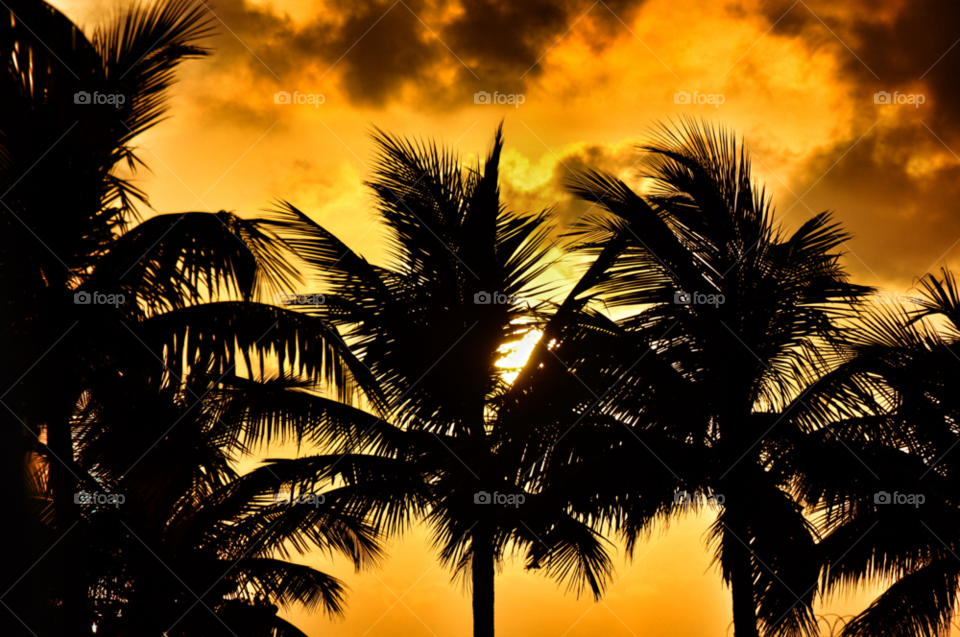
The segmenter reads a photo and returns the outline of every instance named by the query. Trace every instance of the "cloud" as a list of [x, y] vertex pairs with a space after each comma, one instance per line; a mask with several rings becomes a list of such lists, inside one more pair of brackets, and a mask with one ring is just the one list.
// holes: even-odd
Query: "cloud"
[[221, 21], [216, 62], [221, 68], [234, 70], [240, 60], [255, 80], [286, 84], [305, 81], [336, 83], [352, 105], [381, 108], [397, 100], [413, 99], [436, 108], [470, 104], [469, 96], [480, 90], [518, 93], [543, 73], [546, 53], [574, 29], [591, 36], [592, 49], [598, 53], [619, 37], [631, 37], [623, 25], [631, 22], [643, 0], [614, 0], [604, 3], [592, 3], [587, 0], [529, 0], [521, 3], [504, 0], [400, 0], [335, 0], [300, 20], [265, 5], [253, 4], [248, 0], [222, 0], [211, 6]]
[[879, 0], [861, 0], [840, 5], [816, 0], [809, 3], [809, 9], [800, 4], [784, 15], [791, 3], [787, 0], [774, 0], [764, 3], [763, 12], [772, 23], [779, 19], [772, 33], [806, 39], [812, 48], [830, 47], [842, 65], [846, 80], [856, 87], [855, 95], [867, 106], [872, 103], [872, 95], [877, 91], [924, 92], [928, 101], [920, 108], [927, 122], [949, 145], [960, 144], [960, 87], [955, 80], [960, 71], [960, 47], [955, 47], [960, 30], [960, 6], [949, 0], [918, 0], [908, 3], [890, 3]]
[[906, 290], [916, 278], [930, 271], [938, 274], [945, 257], [948, 264], [960, 265], [960, 253], [951, 252], [960, 236], [960, 166], [953, 162], [947, 166], [936, 160], [932, 145], [923, 141], [924, 131], [906, 128], [882, 128], [876, 127], [854, 146], [846, 140], [815, 155], [807, 164], [805, 174], [799, 178], [794, 192], [805, 197], [799, 205], [791, 195], [781, 196], [778, 214], [785, 215], [784, 221], [795, 225], [824, 210], [835, 210], [835, 219], [855, 237], [844, 246], [849, 255], [847, 266], [860, 282], [870, 285], [891, 286]]
[[607, 144], [571, 144], [557, 150], [555, 154], [546, 151], [535, 163], [508, 145], [501, 160], [501, 184], [504, 203], [513, 210], [532, 211], [553, 208], [558, 224], [557, 234], [567, 231], [589, 211], [595, 213], [602, 210], [598, 203], [576, 199], [569, 193], [568, 184], [577, 182], [584, 170], [588, 169], [609, 173], [622, 179], [636, 190], [640, 185], [639, 173], [642, 153], [635, 148], [638, 139], [628, 138], [619, 142]]
[[[789, 0], [767, 0], [760, 6], [771, 30], [768, 37], [802, 41], [812, 56], [827, 52], [839, 62], [836, 93], [846, 92], [845, 100], [854, 107], [845, 130], [838, 134], [833, 144], [807, 156], [791, 185], [793, 192], [804, 197], [801, 204], [790, 194], [781, 195], [781, 214], [794, 205], [785, 221], [796, 222], [815, 212], [830, 209], [856, 239], [848, 243], [848, 266], [860, 282], [906, 289], [929, 269], [936, 273], [944, 262], [951, 263], [951, 251], [960, 235], [960, 161], [954, 151], [960, 150], [960, 89], [955, 80], [960, 71], [960, 47], [953, 48], [960, 33], [960, 8], [954, 3], [938, 0], [898, 3], [864, 0], [838, 5], [817, 0], [793, 6]], [[878, 92], [924, 95], [923, 105], [875, 104], [874, 94]]]

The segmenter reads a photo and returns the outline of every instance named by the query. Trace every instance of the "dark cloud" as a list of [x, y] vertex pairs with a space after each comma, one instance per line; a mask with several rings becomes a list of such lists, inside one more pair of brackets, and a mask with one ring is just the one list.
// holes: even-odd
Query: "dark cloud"
[[308, 78], [318, 82], [335, 64], [335, 71], [322, 78], [327, 83], [337, 76], [348, 98], [356, 105], [381, 107], [401, 97], [403, 89], [413, 84], [417, 98], [438, 108], [469, 104], [467, 98], [477, 91], [522, 92], [531, 80], [539, 77], [549, 60], [549, 51], [560, 39], [572, 37], [568, 30], [578, 30], [588, 36], [595, 53], [622, 37], [630, 37], [623, 23], [629, 24], [644, 0], [612, 0], [595, 4], [587, 0], [473, 0], [429, 2], [422, 0], [337, 0], [308, 23], [299, 23], [290, 17], [238, 0], [221, 0], [211, 7], [222, 20], [216, 63], [225, 68], [243, 59], [256, 78], [269, 79], [275, 73], [283, 84]]
[[[468, 0], [464, 2], [465, 14], [444, 29], [444, 39], [457, 55], [466, 59], [482, 85], [489, 83], [502, 92], [520, 92], [527, 79], [538, 76], [543, 68], [537, 62], [570, 25], [569, 18], [570, 8], [552, 0], [533, 0], [503, 3], [496, 0]], [[475, 80], [469, 71], [464, 68], [460, 74], [463, 81]]]
[[960, 167], [953, 164], [934, 170], [917, 171], [917, 159], [932, 156], [936, 143], [925, 130], [917, 126], [910, 128], [873, 128], [851, 149], [854, 140], [845, 140], [818, 154], [806, 165], [805, 176], [792, 185], [794, 193], [803, 196], [803, 203], [797, 203], [796, 197], [778, 187], [778, 213], [787, 226], [796, 227], [816, 212], [833, 211], [834, 217], [854, 238], [847, 243], [847, 265], [858, 281], [872, 286], [894, 282], [903, 292], [928, 270], [938, 273], [946, 254], [946, 262], [960, 268], [960, 247], [951, 252], [960, 235]]
[[864, 110], [884, 108], [873, 104], [873, 94], [879, 91], [924, 92], [926, 100], [917, 113], [949, 146], [960, 149], [960, 84], [956, 80], [960, 72], [960, 45], [954, 47], [960, 37], [960, 5], [954, 0], [919, 0], [893, 5], [887, 0], [861, 0], [840, 5], [842, 13], [838, 14], [835, 3], [816, 0], [809, 2], [809, 10], [801, 2], [784, 15], [791, 5], [790, 0], [771, 0], [764, 5], [763, 12], [774, 26], [772, 34], [801, 38], [813, 48], [831, 47], [845, 74], [844, 79], [858, 88], [851, 97], [864, 103]]
[[435, 46], [430, 46], [423, 42], [424, 27], [417, 15], [423, 11], [423, 3], [416, 0], [402, 4], [383, 2], [352, 3], [348, 0], [344, 4], [345, 21], [335, 26], [323, 24], [313, 25], [295, 35], [292, 40], [300, 58], [304, 60], [315, 60], [320, 66], [337, 64], [346, 94], [358, 103], [381, 106], [398, 96], [407, 81], [429, 82], [428, 70], [437, 62], [442, 52]]
[[[810, 51], [829, 51], [839, 63], [842, 75], [838, 79], [856, 108], [849, 138], [837, 140], [833, 147], [816, 154], [805, 168], [806, 176], [794, 189], [799, 195], [812, 188], [803, 202], [815, 212], [830, 209], [856, 239], [849, 243], [848, 265], [859, 281], [875, 285], [892, 281], [905, 290], [929, 269], [937, 273], [945, 261], [960, 267], [960, 259], [951, 259], [951, 249], [960, 237], [960, 173], [954, 152], [960, 149], [960, 48], [960, 5], [950, 0], [920, 0], [895, 5], [884, 0], [862, 0], [838, 5], [817, 0], [791, 7], [791, 0], [772, 0], [763, 4], [763, 13], [773, 27], [771, 35], [801, 39]], [[875, 92], [923, 93], [926, 101], [920, 108], [874, 104]], [[803, 204], [797, 204], [785, 219], [792, 224], [807, 219], [811, 213]], [[781, 197], [785, 210], [796, 203], [795, 196]]]

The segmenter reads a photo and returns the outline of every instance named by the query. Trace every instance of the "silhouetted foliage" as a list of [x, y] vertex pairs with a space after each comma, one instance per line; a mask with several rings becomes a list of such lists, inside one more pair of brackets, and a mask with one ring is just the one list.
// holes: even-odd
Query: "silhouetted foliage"
[[[210, 54], [202, 44], [214, 32], [207, 7], [183, 0], [138, 4], [88, 36], [42, 0], [16, 0], [2, 9], [0, 95], [0, 351], [0, 477], [8, 492], [0, 535], [0, 635], [137, 635], [265, 637], [303, 636], [277, 612], [297, 607], [338, 617], [346, 611], [346, 583], [291, 560], [312, 550], [350, 560], [358, 571], [383, 563], [385, 539], [421, 522], [429, 528], [440, 560], [472, 594], [474, 635], [493, 636], [495, 577], [508, 553], [522, 554], [526, 566], [600, 598], [613, 572], [606, 536], [617, 536], [631, 553], [655, 528], [709, 507], [717, 516], [707, 540], [733, 599], [733, 627], [738, 637], [817, 635], [924, 637], [949, 633], [960, 592], [960, 492], [953, 480], [960, 411], [960, 288], [951, 272], [923, 276], [916, 308], [864, 309], [870, 288], [851, 283], [840, 261], [848, 236], [827, 212], [814, 215], [790, 233], [778, 225], [770, 195], [753, 177], [745, 146], [728, 130], [692, 120], [658, 128], [641, 147], [648, 188], [638, 195], [617, 177], [590, 170], [574, 175], [569, 190], [594, 207], [555, 243], [553, 214], [509, 212], [499, 193], [502, 124], [484, 162], [468, 166], [451, 150], [374, 131], [377, 158], [368, 181], [387, 240], [388, 261], [374, 265], [288, 201], [254, 219], [231, 212], [142, 213], [149, 197], [122, 174], [145, 166], [133, 141], [162, 120], [179, 64]], [[887, 590], [853, 619], [816, 615], [813, 603], [833, 593], [880, 582]], [[559, 304], [552, 301], [552, 266], [562, 247], [585, 267]], [[532, 334], [541, 338], [516, 380], [508, 382], [499, 364], [505, 348]], [[296, 459], [271, 459], [242, 476], [236, 460], [286, 442], [299, 445]], [[323, 301], [310, 304], [270, 302], [304, 284], [301, 268]], [[889, 505], [889, 493], [924, 497], [915, 507]]]
[[[373, 384], [364, 388], [372, 412], [352, 409], [280, 381], [246, 391], [247, 419], [260, 423], [260, 432], [304, 436], [329, 453], [273, 462], [241, 479], [269, 492], [276, 478], [308, 490], [324, 484], [338, 485], [328, 493], [364, 514], [383, 532], [394, 534], [421, 519], [431, 528], [441, 562], [473, 590], [474, 635], [493, 635], [494, 574], [508, 550], [526, 552], [528, 566], [600, 594], [612, 568], [601, 537], [586, 524], [568, 515], [565, 495], [548, 491], [530, 491], [515, 456], [500, 451], [522, 426], [503, 398], [510, 389], [497, 365], [502, 349], [550, 319], [532, 299], [549, 264], [549, 214], [524, 215], [507, 212], [498, 197], [498, 168], [503, 142], [500, 130], [483, 166], [465, 168], [453, 153], [425, 143], [407, 142], [380, 132], [373, 136], [380, 152], [371, 182], [381, 222], [387, 229], [392, 262], [387, 266], [373, 265], [288, 202], [278, 210], [298, 224], [283, 236], [310, 266], [326, 299], [323, 304], [297, 308], [318, 320], [317, 332], [337, 328], [360, 364], [369, 369]], [[482, 502], [483, 495], [513, 497], [512, 503]]]
[[[218, 501], [234, 476], [228, 458], [243, 447], [242, 437], [229, 438], [207, 393], [225, 388], [241, 358], [252, 375], [253, 362], [278, 356], [280, 368], [330, 385], [346, 400], [354, 386], [338, 339], [313, 338], [307, 348], [300, 314], [258, 302], [300, 280], [288, 248], [276, 235], [277, 220], [245, 219], [231, 212], [159, 214], [142, 221], [134, 203], [146, 203], [146, 195], [116, 173], [119, 165], [142, 166], [131, 141], [161, 120], [177, 65], [208, 52], [197, 44], [212, 32], [205, 7], [181, 0], [135, 6], [89, 39], [54, 8], [36, 0], [22, 0], [5, 9], [0, 25], [0, 52], [5, 64], [0, 81], [0, 293], [4, 309], [0, 461], [11, 497], [1, 540], [12, 549], [0, 572], [5, 599], [0, 615], [2, 634], [87, 635], [96, 621], [99, 634], [209, 634], [228, 623], [244, 634], [266, 635], [270, 626], [289, 636], [300, 633], [273, 615], [272, 602], [342, 612], [343, 585], [322, 573], [270, 557], [290, 538], [235, 534], [232, 526], [289, 514], [254, 497]], [[359, 565], [377, 553], [375, 538], [363, 521], [329, 511], [336, 519], [308, 536], [312, 542], [344, 552]], [[126, 496], [124, 507], [83, 506], [80, 490]], [[94, 93], [124, 97], [119, 107], [89, 100]]]

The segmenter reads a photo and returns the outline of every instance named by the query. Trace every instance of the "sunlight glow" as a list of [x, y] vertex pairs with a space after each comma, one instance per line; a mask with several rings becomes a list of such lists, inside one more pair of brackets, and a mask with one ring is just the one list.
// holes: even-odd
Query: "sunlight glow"
[[540, 339], [542, 335], [542, 331], [538, 330], [532, 330], [525, 335], [519, 341], [501, 346], [498, 351], [502, 352], [505, 355], [497, 361], [496, 366], [503, 370], [503, 378], [509, 383], [513, 383], [525, 363], [531, 354], [536, 344]]

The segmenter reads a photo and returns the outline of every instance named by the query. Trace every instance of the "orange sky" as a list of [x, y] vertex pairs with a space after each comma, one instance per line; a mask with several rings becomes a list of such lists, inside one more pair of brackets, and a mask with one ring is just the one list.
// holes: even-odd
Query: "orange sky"
[[[960, 71], [960, 47], [953, 49], [960, 23], [944, 0], [827, 2], [658, 0], [591, 2], [587, 0], [335, 0], [331, 1], [203, 0], [217, 16], [213, 58], [187, 63], [173, 92], [171, 118], [141, 138], [141, 157], [153, 171], [137, 174], [157, 212], [231, 209], [247, 216], [283, 197], [314, 216], [356, 250], [374, 260], [385, 257], [363, 182], [371, 159], [370, 127], [442, 140], [472, 159], [485, 151], [498, 121], [505, 117], [507, 147], [502, 164], [503, 195], [510, 208], [532, 210], [556, 205], [562, 222], [575, 221], [588, 206], [571, 200], [562, 188], [572, 169], [588, 166], [630, 176], [640, 156], [633, 147], [657, 121], [690, 113], [735, 127], [753, 154], [756, 174], [772, 191], [784, 224], [794, 228], [814, 213], [829, 209], [853, 236], [846, 262], [856, 281], [907, 294], [917, 277], [952, 262], [960, 232], [956, 201], [960, 190], [960, 124], [955, 79]], [[594, 635], [723, 636], [731, 618], [729, 593], [723, 588], [702, 540], [709, 518], [689, 518], [641, 547], [633, 564], [618, 559], [618, 582], [601, 604], [567, 595], [553, 582], [508, 563], [497, 583], [498, 634], [531, 637]], [[345, 579], [351, 587], [347, 619], [333, 623], [321, 616], [293, 618], [310, 635], [463, 635], [470, 629], [469, 601], [436, 564], [420, 531], [395, 542], [388, 565], [379, 572], [355, 575], [346, 563], [310, 556], [306, 561]], [[51, 0], [86, 31], [129, 2], [125, 0]], [[477, 91], [524, 95], [521, 106], [474, 103]], [[275, 104], [277, 91], [324, 95], [322, 105]], [[874, 103], [877, 91], [924, 96], [922, 105]], [[855, 613], [875, 592], [829, 605], [822, 612]], [[673, 96], [680, 91], [713, 97], [708, 104], [677, 104]]]

